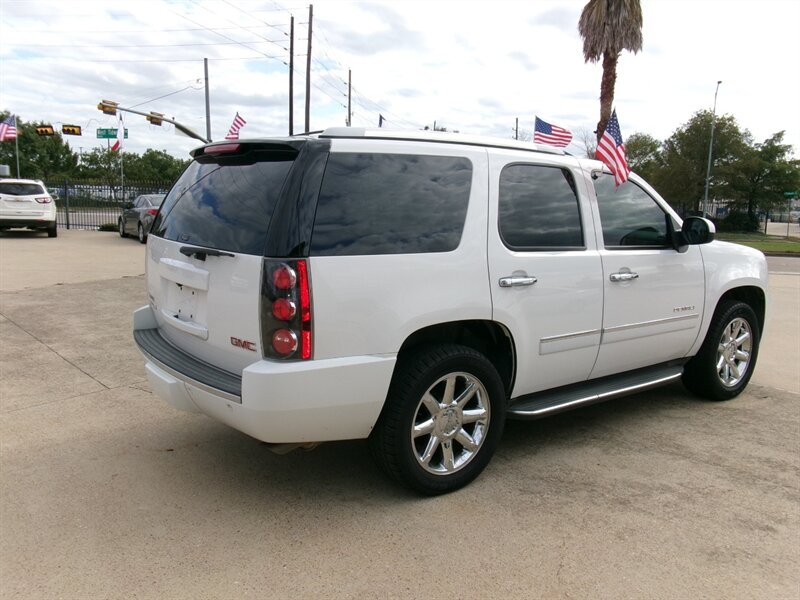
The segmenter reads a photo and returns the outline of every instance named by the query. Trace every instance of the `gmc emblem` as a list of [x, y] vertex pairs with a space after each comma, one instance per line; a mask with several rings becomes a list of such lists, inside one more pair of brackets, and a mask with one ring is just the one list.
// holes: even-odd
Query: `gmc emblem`
[[248, 341], [242, 340], [238, 338], [234, 337], [230, 337], [230, 341], [233, 346], [239, 348], [245, 349], [251, 351], [256, 352], [256, 347], [255, 343]]

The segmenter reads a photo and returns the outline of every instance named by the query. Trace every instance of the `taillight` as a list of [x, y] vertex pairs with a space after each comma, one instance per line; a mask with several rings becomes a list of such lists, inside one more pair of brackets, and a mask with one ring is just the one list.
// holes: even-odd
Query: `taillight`
[[159, 209], [151, 208], [149, 209], [147, 209], [146, 214], [151, 216], [155, 216], [157, 214], [158, 210]]
[[37, 203], [43, 204], [47, 204], [52, 202], [52, 199], [49, 197], [36, 197], [35, 199]]
[[261, 313], [262, 345], [266, 357], [271, 358], [308, 360], [312, 358], [313, 350], [312, 306], [308, 265], [307, 260], [284, 260], [264, 259], [262, 283], [262, 302]]

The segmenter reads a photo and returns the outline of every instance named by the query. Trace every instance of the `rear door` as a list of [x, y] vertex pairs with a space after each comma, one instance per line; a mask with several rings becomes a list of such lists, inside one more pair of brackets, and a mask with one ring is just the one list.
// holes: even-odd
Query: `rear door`
[[168, 195], [150, 233], [147, 254], [147, 278], [149, 298], [162, 336], [191, 355], [233, 373], [240, 373], [244, 367], [262, 358], [262, 343], [260, 337], [260, 291], [263, 259], [269, 225], [297, 151], [290, 148], [280, 151], [263, 149], [243, 143], [220, 146], [223, 151], [206, 154], [193, 162], [179, 179]]
[[565, 169], [563, 157], [535, 156], [509, 151], [491, 151], [490, 156], [489, 261], [494, 320], [505, 325], [512, 335], [517, 354], [517, 372], [513, 397], [588, 379], [595, 360], [600, 342], [603, 299], [602, 269], [595, 242], [583, 175], [576, 163]]

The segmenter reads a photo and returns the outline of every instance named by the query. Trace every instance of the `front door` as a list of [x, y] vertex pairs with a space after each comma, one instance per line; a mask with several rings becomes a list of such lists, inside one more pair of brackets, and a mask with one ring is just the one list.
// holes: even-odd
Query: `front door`
[[704, 270], [699, 246], [690, 246], [686, 252], [679, 253], [671, 245], [672, 219], [647, 190], [631, 180], [616, 188], [613, 175], [597, 173], [594, 182], [599, 220], [602, 227], [601, 252], [603, 271], [604, 300], [603, 333], [597, 362], [591, 374], [593, 378], [673, 360], [685, 356], [697, 338], [704, 308]]

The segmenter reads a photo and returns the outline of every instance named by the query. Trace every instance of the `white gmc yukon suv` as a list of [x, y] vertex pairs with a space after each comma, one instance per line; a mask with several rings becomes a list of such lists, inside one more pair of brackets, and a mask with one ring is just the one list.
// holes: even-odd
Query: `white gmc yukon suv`
[[720, 401], [739, 395], [753, 374], [766, 310], [767, 268], [763, 254], [745, 247], [714, 241], [714, 224], [700, 218], [681, 219], [652, 188], [635, 175], [618, 189], [601, 163], [532, 144], [448, 134], [336, 128], [318, 135], [212, 143], [200, 148], [163, 203], [148, 237], [146, 275], [149, 304], [134, 313], [134, 333], [152, 389], [175, 408], [203, 413], [281, 449], [333, 440], [368, 438], [378, 464], [395, 480], [420, 492], [435, 495], [465, 486], [487, 465], [501, 437], [505, 418], [534, 419], [681, 379], [690, 392]]

